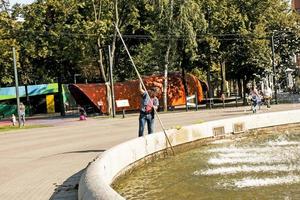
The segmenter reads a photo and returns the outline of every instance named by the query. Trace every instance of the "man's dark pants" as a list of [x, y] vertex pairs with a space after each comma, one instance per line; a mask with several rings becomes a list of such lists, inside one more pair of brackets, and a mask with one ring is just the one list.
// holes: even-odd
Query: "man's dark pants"
[[153, 133], [154, 129], [154, 119], [152, 114], [150, 113], [140, 112], [139, 121], [139, 137], [143, 136], [145, 124], [147, 123], [148, 134], [149, 134]]

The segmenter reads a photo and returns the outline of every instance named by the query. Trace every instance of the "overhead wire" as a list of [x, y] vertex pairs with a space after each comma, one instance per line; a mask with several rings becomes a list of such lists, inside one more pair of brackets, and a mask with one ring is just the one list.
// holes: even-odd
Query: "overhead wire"
[[[244, 34], [238, 33], [232, 33], [210, 34], [206, 33], [196, 35], [196, 39], [204, 39], [204, 38], [209, 36], [218, 38], [218, 40], [233, 40], [246, 38], [255, 39], [269, 39], [273, 36], [272, 35], [273, 32], [268, 32], [263, 36], [258, 36], [257, 34], [253, 33]], [[187, 40], [184, 38], [188, 35], [163, 34], [155, 34], [155, 36], [151, 35], [131, 34], [125, 34], [124, 33], [123, 38], [129, 39], [144, 40], [151, 40], [149, 39], [158, 40]], [[55, 33], [57, 35], [70, 36], [84, 36], [93, 37], [112, 38], [114, 34], [107, 35], [105, 36], [100, 34], [94, 33], [81, 33], [71, 32], [61, 31]], [[19, 33], [30, 33], [35, 35], [39, 35], [45, 37], [54, 35], [54, 33], [50, 30], [41, 31], [35, 30], [26, 30], [22, 29], [24, 30], [18, 30]], [[286, 31], [278, 31], [275, 33], [280, 33], [280, 35], [284, 34], [288, 36], [291, 35], [295, 35], [295, 33], [294, 32]], [[276, 38], [279, 35], [275, 35]]]

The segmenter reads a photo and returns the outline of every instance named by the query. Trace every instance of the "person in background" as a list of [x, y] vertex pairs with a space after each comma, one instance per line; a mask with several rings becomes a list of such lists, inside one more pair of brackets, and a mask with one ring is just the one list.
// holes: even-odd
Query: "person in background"
[[154, 131], [154, 125], [155, 109], [156, 111], [159, 105], [159, 101], [157, 97], [156, 98], [157, 92], [156, 88], [155, 90], [154, 88], [148, 91], [149, 95], [150, 96], [148, 96], [146, 91], [143, 89], [141, 84], [140, 83], [139, 88], [141, 95], [140, 111], [139, 120], [139, 125], [138, 136], [140, 137], [144, 135], [144, 129], [146, 122], [147, 124], [148, 134], [152, 134]]
[[65, 109], [65, 111], [68, 111], [69, 109], [69, 103], [67, 101], [64, 103]]
[[20, 109], [21, 124], [23, 127], [25, 124], [25, 112], [26, 108], [24, 104], [21, 102], [20, 105], [19, 109]]
[[14, 114], [12, 114], [11, 119], [12, 125], [15, 126], [16, 124], [16, 118]]
[[263, 91], [259, 89], [258, 91], [257, 89], [258, 93], [258, 96], [257, 103], [260, 111], [261, 108], [263, 96]]
[[270, 106], [272, 95], [272, 91], [270, 87], [268, 86], [267, 86], [264, 91], [263, 93], [265, 102], [267, 106], [267, 108], [270, 108]]
[[80, 118], [78, 119], [82, 120], [86, 120], [87, 118], [86, 119], [87, 115], [85, 109], [83, 107], [79, 107], [79, 110]]
[[251, 91], [250, 94], [251, 101], [252, 103], [251, 108], [253, 113], [256, 113], [258, 104], [260, 103], [260, 98], [257, 90], [255, 86], [253, 86]]

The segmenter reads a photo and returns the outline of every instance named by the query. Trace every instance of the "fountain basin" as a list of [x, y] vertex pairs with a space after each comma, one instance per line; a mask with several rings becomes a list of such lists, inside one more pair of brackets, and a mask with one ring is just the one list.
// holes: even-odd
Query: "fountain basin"
[[[149, 158], [158, 155], [168, 146], [162, 131], [158, 133], [134, 139], [113, 147], [102, 154], [89, 164], [82, 176], [79, 184], [78, 199], [81, 200], [96, 200], [125, 199], [114, 190], [110, 186], [115, 179], [120, 175], [142, 163], [147, 162]], [[173, 146], [176, 146], [186, 144], [192, 144], [192, 142], [207, 138], [226, 135], [234, 133], [242, 133], [248, 130], [281, 125], [300, 122], [300, 110], [295, 110], [291, 111], [279, 112], [251, 115], [213, 121], [183, 127], [178, 130], [176, 129], [168, 130], [167, 133]]]

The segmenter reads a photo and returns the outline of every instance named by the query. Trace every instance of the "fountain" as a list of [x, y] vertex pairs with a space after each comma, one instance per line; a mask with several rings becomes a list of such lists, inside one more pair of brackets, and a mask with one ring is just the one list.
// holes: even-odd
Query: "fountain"
[[265, 131], [261, 130], [264, 135], [256, 136], [252, 133], [247, 135], [247, 137], [232, 137], [231, 139], [221, 140], [183, 153], [177, 154], [173, 157], [162, 159], [139, 168], [127, 175], [120, 177], [117, 181], [113, 183], [113, 188], [128, 200], [139, 199], [158, 199], [165, 200], [170, 199], [174, 200], [189, 199], [250, 199], [254, 198], [259, 199], [295, 199], [299, 198], [300, 188], [300, 126], [296, 127], [292, 127], [288, 133], [279, 131], [267, 134]]
[[[152, 160], [165, 155], [167, 144], [163, 133], [158, 133], [128, 141], [112, 148], [90, 163], [80, 180], [78, 195], [78, 200], [101, 199], [105, 200], [128, 199], [208, 199], [221, 198], [227, 195], [229, 198], [265, 198], [270, 199], [297, 198], [300, 176], [297, 166], [299, 166], [299, 147], [300, 139], [296, 132], [291, 131], [282, 135], [267, 134], [262, 137], [258, 137], [259, 133], [250, 134], [253, 130], [300, 122], [300, 110], [287, 111], [244, 116], [235, 118], [218, 120], [184, 127], [178, 130], [168, 130], [169, 139], [177, 152], [176, 156], [168, 156], [158, 162], [150, 162]], [[178, 154], [178, 148], [187, 148], [204, 141], [212, 144]], [[214, 140], [214, 138], [225, 138], [225, 140]], [[232, 133], [239, 136], [231, 138]]]

